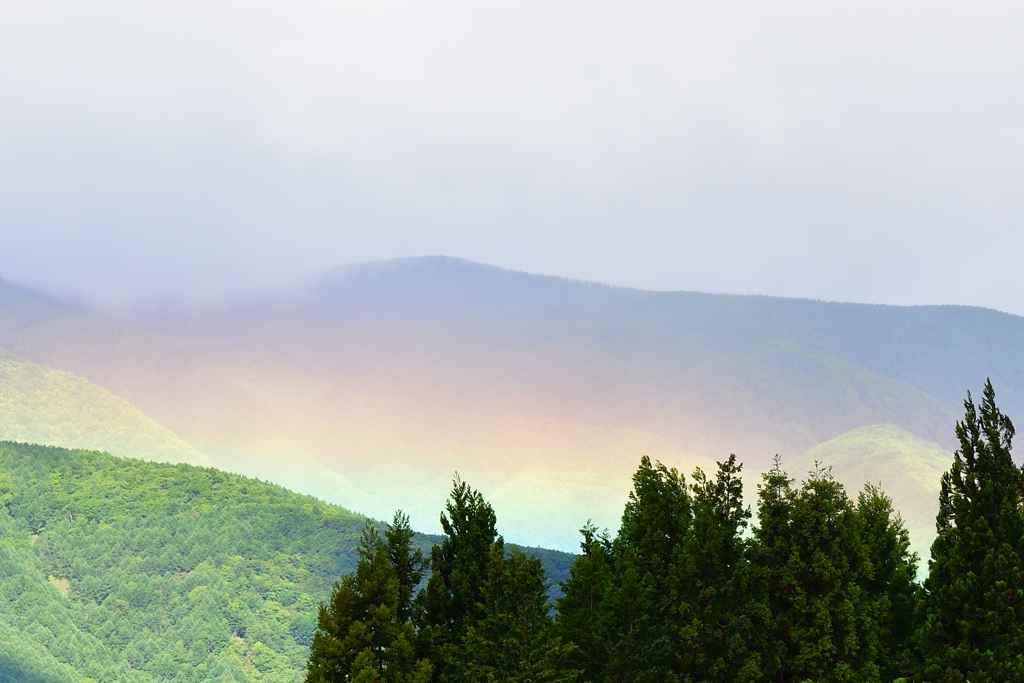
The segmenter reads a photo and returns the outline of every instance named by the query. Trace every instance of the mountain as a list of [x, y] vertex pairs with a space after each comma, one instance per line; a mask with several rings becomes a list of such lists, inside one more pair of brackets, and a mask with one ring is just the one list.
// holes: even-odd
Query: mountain
[[783, 467], [791, 477], [801, 480], [817, 467], [831, 468], [833, 476], [844, 485], [853, 500], [866, 483], [880, 485], [893, 500], [894, 506], [900, 512], [911, 535], [912, 547], [922, 559], [922, 567], [926, 567], [931, 543], [936, 535], [935, 527], [941, 476], [951, 466], [953, 455], [937, 443], [927, 441], [892, 425], [870, 425], [853, 430], [783, 463]]
[[1001, 407], [1011, 416], [1024, 410], [1024, 319], [992, 310], [957, 306], [895, 307], [762, 297], [642, 291], [515, 272], [454, 259], [430, 256], [339, 268], [306, 293], [198, 309], [154, 309], [116, 320], [59, 309], [19, 289], [0, 286], [0, 346], [34, 362], [73, 372], [129, 401], [228, 469], [269, 479], [383, 518], [397, 507], [408, 508], [418, 529], [437, 530], [437, 516], [455, 470], [492, 500], [510, 538], [536, 545], [576, 548], [576, 529], [589, 518], [615, 528], [639, 455], [646, 454], [689, 472], [735, 452], [750, 470], [765, 470], [776, 452], [789, 459], [860, 427], [887, 423], [950, 451], [954, 444], [953, 427], [966, 391], [992, 377]]
[[167, 429], [147, 417], [126, 401], [71, 373], [54, 370], [24, 361], [0, 349], [0, 440], [29, 442], [47, 445], [106, 451], [114, 455], [136, 457], [147, 460], [210, 466], [214, 462]]
[[[117, 458], [103, 453], [0, 442], [0, 635], [0, 680], [81, 683], [115, 680], [142, 683], [159, 681], [290, 682], [302, 680], [319, 604], [327, 598], [334, 582], [356, 566], [356, 543], [367, 518], [279, 486], [209, 468]], [[555, 581], [566, 577], [571, 555], [525, 548], [528, 553], [539, 555]], [[420, 535], [417, 542], [425, 548], [438, 539]]]

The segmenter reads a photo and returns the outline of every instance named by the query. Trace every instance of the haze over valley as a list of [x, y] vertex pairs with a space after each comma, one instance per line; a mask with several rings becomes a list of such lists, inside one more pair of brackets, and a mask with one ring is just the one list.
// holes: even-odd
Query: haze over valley
[[[225, 469], [264, 478], [381, 519], [400, 507], [410, 513], [417, 529], [437, 533], [437, 514], [455, 472], [484, 491], [502, 517], [506, 535], [517, 542], [573, 550], [578, 529], [588, 518], [614, 529], [639, 456], [646, 454], [689, 473], [735, 453], [747, 467], [748, 494], [777, 453], [799, 478], [819, 459], [854, 489], [878, 480], [902, 494], [908, 481], [921, 481], [922, 493], [904, 499], [897, 495], [919, 551], [928, 548], [942, 458], [954, 448], [953, 425], [967, 391], [990, 376], [1009, 415], [1024, 405], [1024, 364], [1018, 349], [1024, 323], [1018, 316], [971, 307], [901, 307], [681, 292], [652, 292], [522, 273], [445, 257], [426, 257], [348, 266], [332, 271], [310, 290], [210, 307], [159, 307], [115, 317], [62, 310], [38, 295], [5, 284], [0, 309], [0, 344], [9, 354], [66, 373], [122, 399]], [[65, 443], [117, 451], [103, 441]]]

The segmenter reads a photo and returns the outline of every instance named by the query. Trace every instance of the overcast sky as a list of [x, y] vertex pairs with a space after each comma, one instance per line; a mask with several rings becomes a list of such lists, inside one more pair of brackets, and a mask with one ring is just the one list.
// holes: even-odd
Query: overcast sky
[[211, 299], [289, 286], [334, 265], [401, 256], [447, 254], [518, 269], [648, 288], [767, 294], [888, 303], [970, 303], [1024, 314], [1024, 4], [948, 2], [430, 2], [0, 2], [0, 278], [116, 306], [166, 298]]

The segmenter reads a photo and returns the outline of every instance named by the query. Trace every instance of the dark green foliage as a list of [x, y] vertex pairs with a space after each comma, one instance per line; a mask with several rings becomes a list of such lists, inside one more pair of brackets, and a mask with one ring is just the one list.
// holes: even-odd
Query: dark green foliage
[[749, 509], [743, 506], [741, 468], [732, 454], [727, 462], [720, 463], [714, 480], [697, 469], [692, 487], [692, 527], [676, 556], [672, 570], [671, 614], [676, 630], [674, 641], [680, 679], [688, 681], [759, 681], [765, 668], [770, 672], [774, 667], [767, 636], [770, 619], [766, 591], [756, 567], [750, 560], [752, 542], [743, 536], [750, 517]]
[[760, 681], [768, 643], [764, 630], [770, 619], [764, 587], [758, 583], [759, 573], [750, 560], [750, 542], [742, 537], [750, 512], [743, 507], [740, 468], [734, 457], [721, 464], [713, 481], [698, 470], [690, 487], [675, 470], [642, 458], [616, 540], [599, 536], [592, 524], [583, 528], [582, 554], [574, 564], [559, 603], [558, 628], [561, 637], [576, 644], [575, 661], [583, 670], [584, 678], [593, 681]]
[[951, 469], [943, 477], [937, 523], [938, 536], [933, 544], [930, 572], [925, 584], [927, 618], [918, 637], [923, 664], [920, 679], [934, 683], [1024, 681], [1024, 517], [1022, 511], [1024, 476], [1009, 455], [1015, 430], [1009, 418], [996, 407], [992, 383], [986, 383], [979, 411], [968, 394], [963, 421], [957, 423], [956, 433], [960, 443]]
[[421, 651], [434, 665], [436, 678], [445, 680], [450, 653], [458, 647], [468, 627], [480, 620], [484, 598], [483, 589], [493, 553], [504, 553], [504, 544], [496, 529], [496, 517], [492, 508], [478, 492], [456, 477], [452, 492], [440, 519], [444, 533], [441, 544], [432, 547], [430, 562], [431, 575], [418, 599], [418, 621]]
[[609, 655], [607, 643], [611, 637], [608, 599], [614, 574], [612, 559], [611, 542], [606, 531], [601, 535], [589, 521], [580, 531], [583, 536], [580, 555], [570, 569], [569, 577], [562, 585], [563, 594], [558, 600], [557, 629], [562, 638], [575, 644], [572, 659], [582, 671], [583, 679], [590, 681], [601, 681], [608, 666]]
[[[317, 631], [311, 644], [306, 681], [310, 683], [346, 683], [350, 681], [390, 683], [425, 683], [430, 680], [431, 668], [427, 661], [415, 659], [415, 631], [409, 619], [400, 615], [400, 609], [408, 607], [408, 596], [403, 594], [403, 581], [419, 570], [409, 546], [407, 519], [396, 513], [395, 522], [389, 529], [389, 543], [383, 542], [374, 527], [366, 524], [359, 546], [359, 560], [355, 573], [346, 576], [335, 586], [328, 604], [320, 606]], [[399, 568], [407, 572], [400, 578]]]
[[583, 530], [582, 554], [574, 564], [559, 603], [558, 634], [576, 645], [573, 661], [590, 681], [766, 682], [892, 681], [905, 670], [918, 595], [914, 577], [916, 558], [908, 552], [907, 533], [885, 494], [869, 486], [854, 505], [828, 471], [815, 471], [798, 489], [778, 465], [765, 475], [759, 498], [759, 525], [751, 538], [746, 532], [751, 513], [742, 503], [741, 467], [732, 455], [711, 478], [697, 469], [689, 486], [675, 470], [642, 458], [618, 536], [611, 542], [588, 524]]
[[540, 559], [515, 550], [509, 554], [497, 532], [495, 512], [479, 493], [457, 478], [441, 521], [445, 535], [431, 551], [431, 575], [416, 601], [420, 652], [432, 660], [435, 681], [474, 683], [479, 682], [567, 683], [576, 679], [578, 673], [569, 660], [575, 647], [563, 643], [555, 633], [550, 611], [546, 573]]
[[916, 582], [918, 556], [910, 551], [909, 535], [900, 517], [893, 509], [891, 499], [878, 487], [868, 484], [858, 496], [857, 512], [861, 519], [863, 540], [873, 572], [864, 578], [864, 586], [873, 603], [879, 630], [880, 649], [877, 657], [882, 681], [893, 681], [909, 670], [912, 665], [910, 649], [920, 613], [921, 588]]
[[618, 552], [629, 552], [635, 559], [635, 567], [640, 572], [662, 575], [673, 559], [677, 544], [684, 539], [689, 530], [691, 518], [691, 502], [684, 478], [673, 468], [668, 468], [660, 462], [653, 465], [647, 456], [643, 456], [639, 467], [633, 478], [633, 487], [623, 514], [621, 527], [616, 542]]
[[619, 533], [612, 545], [615, 575], [606, 602], [611, 623], [608, 674], [613, 680], [664, 681], [673, 669], [675, 655], [669, 598], [670, 569], [679, 546], [688, 532], [691, 519], [690, 498], [684, 479], [676, 470], [659, 463], [653, 465], [645, 455], [633, 478], [634, 486], [625, 508]]
[[411, 621], [413, 616], [414, 594], [423, 577], [423, 557], [422, 550], [413, 548], [413, 541], [415, 534], [411, 528], [408, 516], [399, 510], [395, 515], [392, 523], [386, 526], [385, 535], [389, 561], [395, 572], [398, 583], [397, 610], [397, 618], [404, 623]]
[[880, 625], [877, 607], [865, 585], [874, 573], [863, 537], [861, 518], [842, 488], [827, 471], [814, 471], [799, 489], [793, 488], [789, 479], [777, 466], [764, 477], [760, 499], [761, 526], [755, 531], [773, 615], [772, 633], [780, 652], [779, 669], [770, 678], [781, 681], [864, 682], [879, 680]]
[[508, 558], [496, 544], [492, 551], [489, 572], [483, 587], [484, 597], [478, 622], [469, 627], [459, 647], [453, 651], [449, 671], [459, 670], [458, 679], [473, 683], [569, 683], [577, 679], [579, 672], [569, 664], [573, 647], [562, 643], [555, 634], [549, 611], [545, 573], [539, 559], [515, 551]]

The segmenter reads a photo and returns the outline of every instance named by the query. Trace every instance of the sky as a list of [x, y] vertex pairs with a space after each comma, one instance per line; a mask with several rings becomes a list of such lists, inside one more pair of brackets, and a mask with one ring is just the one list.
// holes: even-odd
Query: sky
[[964, 303], [1024, 314], [1024, 4], [1006, 2], [537, 2], [174, 2], [0, 2], [0, 278], [113, 308], [164, 301], [203, 302], [289, 288], [339, 264], [440, 253], [517, 269], [644, 288], [763, 294], [899, 304]]

